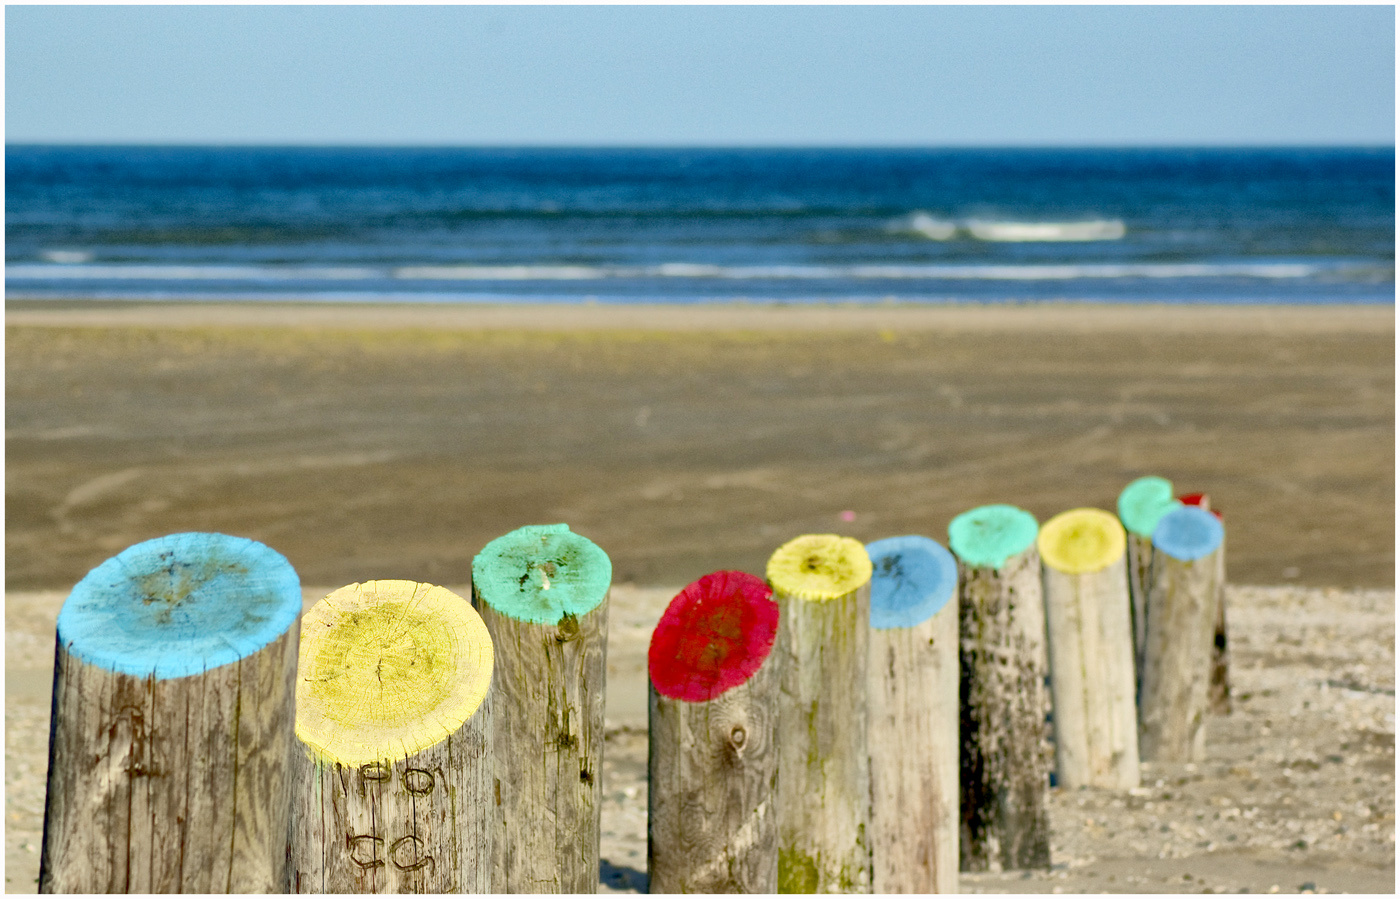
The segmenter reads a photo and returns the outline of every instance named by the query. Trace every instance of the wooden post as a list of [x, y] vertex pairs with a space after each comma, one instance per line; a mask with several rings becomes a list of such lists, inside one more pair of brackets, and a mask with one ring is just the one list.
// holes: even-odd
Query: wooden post
[[1046, 868], [1050, 866], [1050, 826], [1048, 810], [1050, 755], [1046, 718], [1049, 710], [1048, 669], [1040, 563], [1035, 541], [1039, 528], [1033, 515], [1011, 505], [986, 505], [958, 515], [949, 525], [950, 547], [958, 561], [959, 609], [961, 829], [959, 843], [961, 871], [977, 871]]
[[496, 646], [497, 666], [493, 690], [496, 713], [495, 734], [493, 891], [504, 893], [594, 893], [598, 888], [608, 600], [612, 571], [610, 559], [596, 544], [561, 524], [522, 527], [490, 542], [475, 558], [472, 566], [473, 598]]
[[671, 601], [654, 630], [649, 648], [648, 871], [652, 893], [776, 893], [778, 887], [777, 710], [780, 681], [777, 658], [773, 653], [780, 613], [769, 588], [761, 579], [738, 571], [720, 571], [693, 582]]
[[[1219, 715], [1229, 715], [1232, 710], [1229, 682], [1228, 630], [1226, 620], [1226, 551], [1224, 536], [1217, 552], [1219, 572], [1219, 584], [1212, 667], [1209, 689], [1210, 712]], [[1197, 505], [1207, 510], [1223, 523], [1223, 516], [1221, 512], [1212, 508], [1208, 494], [1198, 493], [1181, 497], [1181, 503], [1188, 505]]]
[[1125, 531], [1115, 516], [1098, 509], [1076, 509], [1056, 515], [1042, 527], [1038, 542], [1042, 565], [1049, 644], [1057, 770], [1061, 787], [1072, 788], [1083, 786], [1129, 789], [1140, 785], [1132, 637], [1125, 555]]
[[1153, 534], [1155, 561], [1142, 685], [1141, 748], [1144, 760], [1180, 762], [1203, 760], [1220, 574], [1217, 554], [1224, 537], [1223, 525], [1205, 509], [1185, 505], [1163, 517]]
[[280, 892], [285, 888], [290, 768], [293, 755], [294, 682], [301, 595], [297, 575], [284, 557], [258, 542], [220, 534], [182, 533], [136, 544], [95, 568], [76, 585], [58, 615], [48, 779], [39, 886], [43, 893]]
[[864, 548], [858, 541], [833, 535], [803, 535], [784, 544], [769, 558], [766, 574], [780, 609], [779, 641], [781, 688], [779, 700], [779, 893], [869, 892], [871, 888], [870, 789], [867, 732], [867, 667], [871, 563]]
[[290, 846], [289, 892], [334, 894], [490, 892], [492, 708], [486, 698], [493, 671], [493, 646], [482, 621], [466, 600], [441, 587], [402, 580], [380, 580], [342, 587], [318, 602], [304, 617], [297, 685], [297, 736], [303, 744], [297, 760]]
[[1135, 688], [1140, 690], [1142, 655], [1146, 637], [1147, 610], [1152, 566], [1152, 532], [1163, 515], [1180, 506], [1181, 502], [1173, 498], [1171, 482], [1161, 477], [1145, 476], [1130, 482], [1119, 495], [1117, 503], [1120, 522], [1126, 530], [1128, 579], [1134, 651]]
[[873, 873], [874, 893], [956, 893], [958, 888], [959, 764], [959, 688], [957, 603], [949, 601], [956, 595], [957, 565], [949, 551], [928, 537], [904, 536], [880, 540], [866, 546], [873, 568], [870, 605], [869, 731]]

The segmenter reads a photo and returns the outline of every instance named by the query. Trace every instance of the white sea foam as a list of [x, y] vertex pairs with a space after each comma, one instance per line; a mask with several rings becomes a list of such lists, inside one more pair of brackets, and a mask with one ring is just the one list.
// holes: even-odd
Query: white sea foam
[[29, 280], [218, 280], [243, 281], [320, 280], [362, 280], [380, 275], [372, 269], [357, 267], [301, 267], [190, 265], [81, 265], [75, 264], [29, 265], [6, 265], [6, 278]]
[[1289, 279], [1314, 277], [1325, 272], [1343, 274], [1352, 270], [1293, 262], [1012, 264], [952, 263], [924, 264], [787, 265], [726, 266], [677, 262], [645, 267], [602, 267], [567, 265], [461, 266], [419, 266], [385, 270], [361, 267], [113, 265], [11, 265], [6, 268], [6, 278], [18, 281], [223, 281], [256, 282], [319, 281], [457, 281], [461, 282], [558, 281], [652, 278], [703, 280], [910, 280], [1069, 281], [1083, 279], [1172, 279], [1217, 278]]
[[564, 265], [519, 265], [497, 266], [460, 265], [456, 266], [414, 266], [395, 268], [392, 276], [401, 280], [474, 280], [497, 281], [535, 280], [584, 280], [608, 277], [610, 273], [604, 269], [586, 266]]
[[89, 252], [80, 250], [53, 249], [43, 251], [40, 255], [46, 262], [64, 264], [80, 264], [90, 262], [93, 258], [93, 254]]
[[920, 210], [893, 220], [887, 225], [886, 230], [892, 233], [907, 233], [918, 234], [931, 240], [942, 241], [952, 239], [959, 229], [956, 223], [938, 219], [926, 212]]
[[963, 225], [973, 237], [979, 240], [996, 242], [1081, 242], [1119, 240], [1126, 234], [1126, 225], [1120, 220], [1098, 220], [1078, 222], [1028, 222], [969, 220]]

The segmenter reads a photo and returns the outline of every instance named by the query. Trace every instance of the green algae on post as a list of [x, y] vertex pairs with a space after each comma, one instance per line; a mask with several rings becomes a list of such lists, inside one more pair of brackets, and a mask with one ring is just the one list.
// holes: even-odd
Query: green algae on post
[[955, 517], [949, 525], [949, 547], [964, 563], [972, 566], [999, 569], [1012, 557], [1026, 551], [1035, 541], [1040, 529], [1033, 515], [1017, 507], [1003, 504], [993, 504], [972, 509]]
[[501, 613], [522, 622], [546, 625], [557, 625], [567, 616], [581, 616], [595, 609], [605, 598], [611, 583], [612, 567], [608, 555], [590, 540], [571, 531], [567, 524], [524, 526], [492, 541], [475, 557], [472, 568], [473, 580], [480, 597]]

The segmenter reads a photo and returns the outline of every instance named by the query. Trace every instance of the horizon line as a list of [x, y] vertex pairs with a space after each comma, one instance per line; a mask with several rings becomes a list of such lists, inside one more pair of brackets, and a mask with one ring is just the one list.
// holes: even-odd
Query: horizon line
[[7, 139], [4, 147], [124, 148], [277, 149], [444, 149], [619, 150], [1001, 150], [1084, 150], [1239, 149], [1243, 150], [1334, 149], [1395, 150], [1395, 143], [1341, 142], [1077, 142], [1015, 142], [1009, 143], [975, 142], [923, 143], [769, 143], [589, 142], [575, 143], [553, 142], [358, 142], [261, 141], [47, 140]]

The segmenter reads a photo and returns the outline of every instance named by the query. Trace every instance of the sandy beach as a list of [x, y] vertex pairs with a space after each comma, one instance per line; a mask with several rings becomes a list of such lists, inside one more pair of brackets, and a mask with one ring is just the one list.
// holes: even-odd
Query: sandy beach
[[802, 532], [836, 532], [866, 541], [913, 532], [945, 541], [950, 518], [981, 503], [1013, 502], [1043, 519], [1074, 506], [1113, 508], [1118, 491], [1135, 476], [1162, 474], [1182, 492], [1207, 491], [1227, 525], [1236, 714], [1212, 721], [1206, 764], [1144, 772], [1144, 787], [1130, 795], [1057, 791], [1052, 800], [1054, 869], [964, 877], [967, 892], [1394, 890], [1394, 307], [943, 306], [393, 306], [11, 302], [6, 309], [6, 889], [33, 891], [42, 808], [54, 616], [67, 590], [93, 566], [136, 541], [183, 530], [219, 531], [264, 541], [292, 560], [312, 600], [338, 585], [371, 578], [404, 578], [461, 586], [484, 543], [522, 524], [564, 521], [605, 548], [615, 565], [609, 667], [603, 886], [645, 889], [645, 643], [666, 602], [683, 584], [719, 567], [759, 572], [774, 547]]

